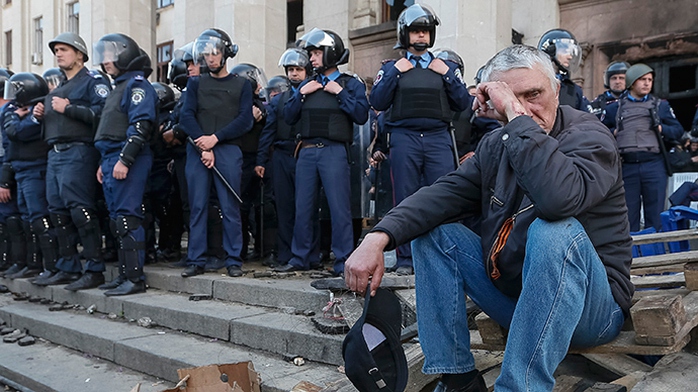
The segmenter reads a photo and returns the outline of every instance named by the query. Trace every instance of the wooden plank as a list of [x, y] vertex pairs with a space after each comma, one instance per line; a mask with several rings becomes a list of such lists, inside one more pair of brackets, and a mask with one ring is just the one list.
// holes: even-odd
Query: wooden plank
[[640, 276], [631, 276], [631, 281], [636, 288], [667, 288], [680, 287], [685, 285], [685, 281], [683, 273], [679, 273], [674, 275]]
[[666, 392], [689, 391], [696, 391], [698, 384], [698, 356], [689, 353], [679, 352], [663, 358], [656, 364], [652, 372], [647, 374], [633, 387], [632, 392]]
[[686, 283], [686, 288], [693, 291], [698, 289], [698, 263], [687, 263], [684, 267], [684, 275]]
[[688, 252], [669, 253], [669, 254], [649, 256], [634, 258], [631, 265], [632, 269], [670, 265], [683, 264], [690, 262], [694, 262], [698, 261], [698, 251], [686, 251]]
[[636, 290], [632, 298], [632, 305], [644, 298], [662, 296], [679, 295], [683, 297], [690, 293], [690, 291], [684, 288], [676, 288], [672, 289], [650, 290]]
[[643, 379], [643, 377], [648, 373], [642, 372], [635, 372], [615, 380], [610, 383], [618, 385], [625, 386], [627, 391], [631, 391], [639, 381]]
[[698, 228], [693, 228], [695, 229], [680, 230], [656, 233], [637, 235], [632, 236], [633, 241], [633, 245], [637, 245], [661, 242], [672, 242], [686, 240], [698, 239]]
[[661, 296], [645, 298], [636, 303], [630, 310], [631, 316], [636, 334], [638, 339], [642, 339], [647, 336], [656, 337], [674, 337], [681, 329], [687, 321], [686, 311], [683, 302], [682, 297], [678, 295], [672, 296]]
[[440, 375], [430, 374], [425, 374], [421, 372], [424, 362], [424, 356], [419, 343], [410, 346], [405, 349], [405, 354], [407, 359], [408, 369], [408, 380], [405, 392], [418, 392], [424, 389], [424, 387], [435, 380]]
[[496, 322], [483, 312], [482, 312], [475, 317], [475, 319], [478, 329], [483, 341], [486, 344], [505, 346], [506, 342], [507, 331]]
[[640, 276], [643, 275], [653, 275], [669, 273], [676, 273], [684, 271], [684, 264], [676, 264], [674, 265], [670, 265], [651, 267], [643, 268], [645, 267], [637, 268], [631, 268], [631, 274]]
[[636, 359], [624, 354], [609, 354], [587, 353], [582, 355], [589, 360], [621, 377], [637, 372], [648, 372], [652, 370], [652, 367]]

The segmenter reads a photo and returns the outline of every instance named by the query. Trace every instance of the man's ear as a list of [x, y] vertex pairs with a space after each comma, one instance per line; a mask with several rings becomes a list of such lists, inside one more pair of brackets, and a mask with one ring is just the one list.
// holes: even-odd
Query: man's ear
[[558, 100], [559, 103], [559, 93], [561, 88], [561, 84], [559, 83], [557, 83], [557, 86], [555, 94], [556, 100]]

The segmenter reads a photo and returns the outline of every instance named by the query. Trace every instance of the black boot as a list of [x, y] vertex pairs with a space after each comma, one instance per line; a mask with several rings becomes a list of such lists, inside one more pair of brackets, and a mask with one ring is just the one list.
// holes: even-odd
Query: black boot
[[120, 296], [133, 294], [140, 293], [144, 293], [146, 290], [145, 282], [143, 281], [132, 282], [131, 280], [126, 279], [122, 284], [115, 288], [104, 292], [104, 295], [109, 296]]
[[81, 277], [81, 273], [70, 273], [62, 271], [56, 272], [56, 274], [42, 282], [40, 284], [35, 281], [33, 283], [42, 286], [60, 285], [64, 285], [69, 284], [77, 280]]
[[438, 382], [434, 392], [487, 392], [488, 390], [483, 377], [476, 369], [470, 372], [463, 374], [450, 374], [442, 376], [441, 380]]
[[101, 290], [111, 290], [117, 288], [127, 280], [125, 274], [121, 274], [111, 281], [100, 285], [97, 287]]
[[16, 279], [31, 278], [35, 277], [39, 275], [41, 271], [40, 269], [31, 268], [28, 266], [23, 267], [20, 271], [11, 275], [5, 275], [6, 278], [11, 279]]
[[63, 288], [70, 291], [76, 291], [95, 288], [105, 283], [104, 273], [100, 272], [95, 272], [87, 271], [76, 281], [71, 283]]

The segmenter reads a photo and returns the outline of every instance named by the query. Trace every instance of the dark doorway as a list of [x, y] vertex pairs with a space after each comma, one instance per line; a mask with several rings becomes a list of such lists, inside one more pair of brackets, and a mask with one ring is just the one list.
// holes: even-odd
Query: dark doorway
[[303, 0], [289, 0], [287, 3], [287, 47], [294, 47], [296, 39], [296, 34], [298, 26], [303, 25]]
[[672, 107], [675, 115], [683, 127], [685, 131], [690, 131], [693, 118], [696, 112], [696, 106], [698, 103], [698, 57], [671, 57], [659, 59], [644, 62], [655, 70], [655, 75], [654, 94], [661, 98], [668, 100]]

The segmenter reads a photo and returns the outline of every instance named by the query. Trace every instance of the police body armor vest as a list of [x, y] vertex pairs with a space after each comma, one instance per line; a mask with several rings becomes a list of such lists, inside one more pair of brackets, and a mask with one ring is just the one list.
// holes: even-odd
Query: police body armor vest
[[[327, 92], [320, 89], [305, 97], [301, 112], [301, 129], [300, 133], [302, 138], [314, 138], [318, 137], [340, 142], [351, 142], [353, 139], [353, 122], [345, 112], [340, 109], [336, 95]], [[341, 74], [335, 81], [344, 88], [347, 82], [352, 77], [346, 74]]]
[[276, 141], [280, 141], [295, 140], [297, 131], [295, 125], [290, 125], [285, 121], [283, 113], [285, 105], [291, 95], [292, 91], [288, 89], [288, 91], [283, 92], [279, 100], [279, 103], [276, 108], [276, 123], [277, 127], [275, 139]]
[[471, 142], [472, 128], [471, 118], [473, 113], [472, 108], [468, 108], [461, 112], [457, 112], [454, 114], [452, 123], [455, 135], [457, 145], [459, 149], [466, 146], [469, 147]]
[[396, 121], [409, 118], [432, 118], [441, 120], [445, 122], [450, 122], [454, 113], [450, 109], [446, 92], [441, 75], [429, 69], [414, 68], [403, 74], [399, 79], [390, 112], [390, 121]]
[[[196, 117], [204, 135], [211, 135], [233, 121], [238, 115], [240, 104], [240, 98], [244, 84], [246, 79], [235, 76], [223, 81], [215, 79], [208, 74], [200, 75], [197, 97], [198, 104]], [[241, 145], [240, 137], [233, 140], [222, 141], [221, 143]]]
[[[254, 120], [253, 126], [251, 130], [240, 137], [240, 148], [243, 153], [252, 153], [256, 154], [258, 149], [259, 141], [261, 133], [266, 123], [266, 119], [262, 119], [264, 120], [258, 122]], [[260, 102], [254, 99], [253, 105], [259, 109], [263, 111], [265, 110], [264, 105]]]
[[32, 161], [40, 159], [46, 159], [47, 153], [50, 148], [46, 142], [40, 138], [39, 139], [25, 142], [21, 141], [10, 141], [7, 150], [7, 161], [13, 161], [17, 160], [22, 161]]
[[653, 118], [652, 112], [656, 106], [655, 98], [651, 98], [644, 102], [636, 102], [629, 100], [625, 95], [619, 102], [618, 112], [616, 118], [616, 125], [618, 132], [616, 136], [618, 148], [621, 153], [643, 151], [657, 153], [661, 152], [658, 139], [654, 129]]
[[92, 140], [94, 136], [94, 129], [92, 125], [57, 112], [52, 109], [52, 97], [68, 98], [78, 84], [79, 80], [84, 77], [91, 77], [78, 74], [72, 79], [55, 89], [46, 96], [44, 100], [43, 137], [44, 141], [59, 142], [83, 141]]
[[127, 139], [127, 131], [130, 124], [127, 113], [122, 112], [121, 107], [121, 101], [129, 81], [123, 81], [115, 87], [106, 99], [97, 131], [94, 140], [105, 140], [122, 141]]
[[579, 104], [578, 99], [576, 93], [575, 84], [571, 80], [567, 79], [563, 79], [561, 82], [561, 86], [559, 96], [559, 105], [568, 105], [578, 110]]

